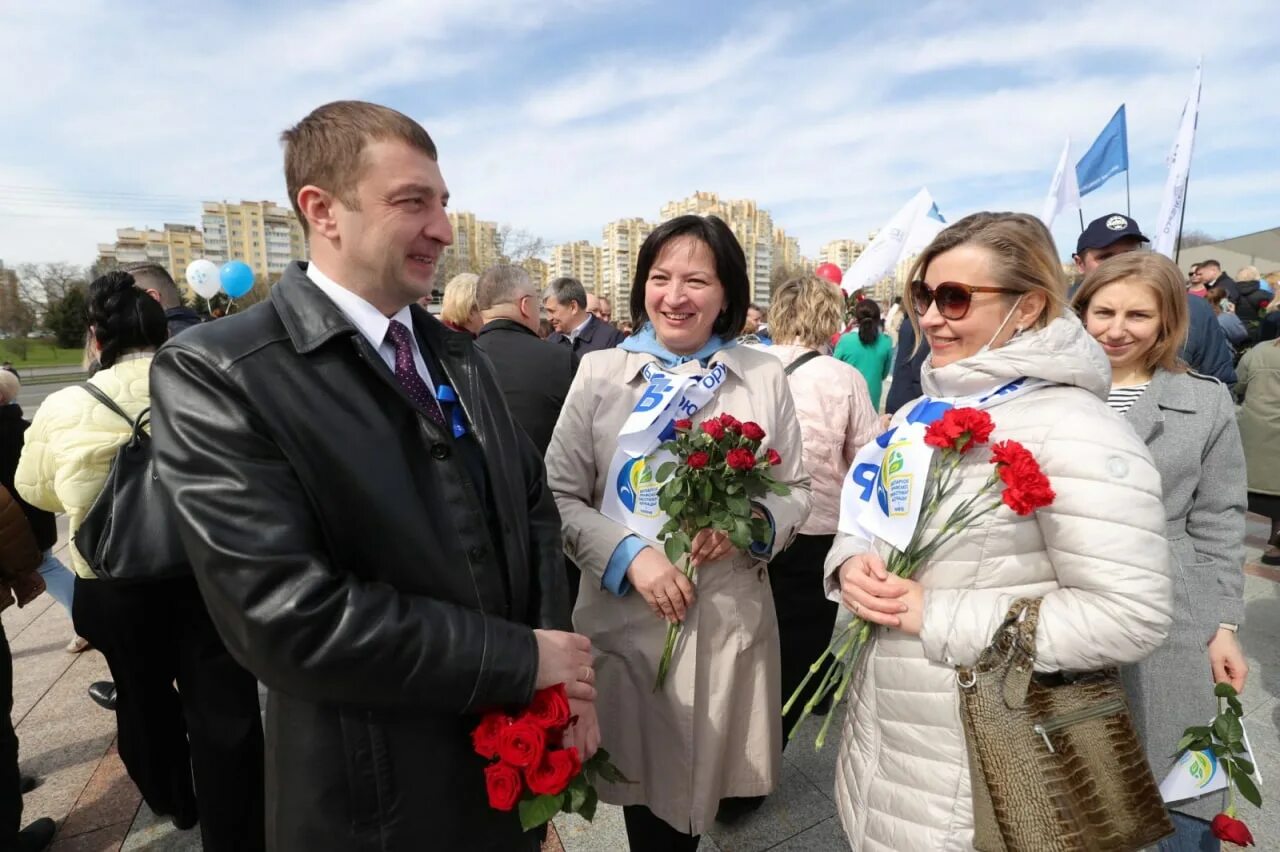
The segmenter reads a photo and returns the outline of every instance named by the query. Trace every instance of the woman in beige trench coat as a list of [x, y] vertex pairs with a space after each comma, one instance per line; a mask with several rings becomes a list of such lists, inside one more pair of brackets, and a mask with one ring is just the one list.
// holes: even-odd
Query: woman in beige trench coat
[[[601, 799], [623, 806], [631, 850], [694, 850], [723, 798], [764, 796], [777, 785], [781, 765], [780, 670], [777, 624], [764, 562], [784, 548], [808, 513], [809, 482], [801, 463], [802, 439], [787, 381], [777, 358], [732, 344], [742, 327], [750, 294], [743, 251], [725, 224], [714, 217], [684, 216], [665, 223], [651, 234], [640, 250], [631, 303], [632, 318], [642, 329], [620, 347], [584, 357], [547, 452], [547, 475], [562, 517], [566, 554], [583, 569], [574, 626], [593, 640], [602, 744], [632, 784], [602, 785]], [[750, 552], [737, 551], [723, 534], [704, 531], [694, 539], [693, 557], [699, 571], [694, 589], [651, 540], [643, 538], [606, 507], [619, 477], [609, 477], [622, 427], [650, 386], [644, 370], [653, 365], [678, 375], [701, 375], [722, 364], [724, 381], [692, 419], [697, 421], [724, 413], [759, 424], [782, 459], [772, 474], [791, 489], [786, 497], [768, 496], [756, 508], [773, 526], [772, 541], [754, 543]], [[684, 621], [667, 684], [655, 693], [654, 683], [667, 625], [672, 618]]]

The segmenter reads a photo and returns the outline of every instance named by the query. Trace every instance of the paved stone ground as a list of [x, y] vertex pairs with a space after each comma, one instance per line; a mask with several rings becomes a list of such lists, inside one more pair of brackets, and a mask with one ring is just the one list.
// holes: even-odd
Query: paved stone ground
[[[43, 779], [41, 785], [25, 797], [24, 822], [48, 815], [60, 826], [52, 848], [58, 852], [163, 852], [201, 849], [198, 831], [181, 832], [150, 814], [115, 753], [115, 717], [92, 703], [84, 693], [90, 683], [108, 677], [105, 661], [94, 651], [73, 657], [62, 649], [72, 635], [68, 614], [46, 595], [22, 610], [10, 606], [1, 617], [14, 656], [14, 720], [20, 740], [20, 761], [23, 772]], [[756, 814], [731, 827], [718, 825], [705, 835], [700, 849], [727, 852], [817, 852], [847, 849], [831, 799], [838, 738], [834, 736], [821, 753], [811, 748], [814, 729], [803, 732], [786, 752], [781, 786]], [[1280, 780], [1280, 571], [1252, 564], [1246, 587], [1248, 619], [1244, 639], [1253, 672], [1244, 698], [1249, 732], [1264, 779], [1263, 795], [1274, 800]], [[620, 809], [602, 805], [594, 824], [570, 816], [556, 821], [558, 838], [550, 838], [546, 848], [555, 852], [581, 852], [626, 849]], [[1259, 813], [1246, 804], [1243, 815], [1254, 831], [1258, 849], [1280, 850], [1280, 809], [1273, 805]], [[1249, 559], [1255, 561], [1267, 530], [1256, 521], [1250, 525]]]

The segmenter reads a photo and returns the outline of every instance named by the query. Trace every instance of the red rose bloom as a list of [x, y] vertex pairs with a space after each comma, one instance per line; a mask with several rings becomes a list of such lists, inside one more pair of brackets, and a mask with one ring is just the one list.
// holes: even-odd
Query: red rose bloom
[[750, 471], [755, 467], [756, 461], [754, 454], [751, 451], [744, 448], [736, 448], [728, 452], [726, 456], [726, 462], [729, 467], [735, 470], [746, 471]]
[[766, 433], [757, 423], [748, 421], [742, 424], [742, 433], [745, 438], [754, 441], [761, 441], [766, 437]]
[[995, 427], [988, 413], [975, 409], [966, 407], [949, 409], [942, 417], [930, 424], [926, 431], [925, 438], [926, 444], [941, 449], [951, 449], [963, 453], [977, 445], [986, 443]]
[[1047, 478], [1030, 452], [1018, 442], [1005, 441], [993, 446], [992, 460], [997, 466], [999, 475], [1005, 486], [1001, 496], [1003, 503], [1016, 513], [1024, 516], [1052, 503], [1056, 496]]
[[717, 420], [704, 420], [700, 425], [701, 430], [706, 434], [717, 441], [723, 438], [725, 434], [725, 427]]
[[533, 700], [521, 718], [527, 718], [546, 731], [563, 729], [569, 724], [571, 713], [564, 684], [557, 684], [536, 692]]
[[1243, 822], [1224, 813], [1220, 813], [1212, 820], [1211, 831], [1217, 839], [1245, 847], [1254, 845], [1254, 839], [1250, 831]]
[[781, 464], [782, 458], [776, 450], [771, 448], [767, 452], [767, 461], [770, 466], [777, 466]]
[[525, 768], [537, 764], [542, 758], [545, 750], [546, 736], [544, 729], [530, 719], [522, 717], [516, 720], [502, 730], [499, 740], [499, 757], [505, 762], [519, 768]]
[[501, 762], [491, 764], [485, 768], [486, 787], [490, 806], [498, 811], [511, 811], [518, 802], [523, 789], [523, 784], [518, 769]]
[[531, 792], [538, 795], [556, 795], [562, 792], [581, 771], [582, 765], [577, 749], [573, 747], [546, 752], [543, 760], [538, 765], [525, 770], [525, 779]]
[[692, 421], [689, 419], [679, 419], [674, 421], [673, 426], [676, 431], [683, 432], [689, 432], [692, 428]]
[[697, 470], [705, 468], [710, 460], [709, 453], [698, 451], [690, 454], [686, 460], [686, 464], [689, 468]]
[[719, 422], [726, 430], [735, 433], [741, 433], [742, 422], [728, 414], [722, 414], [719, 418]]
[[499, 744], [501, 733], [513, 720], [503, 713], [493, 712], [485, 715], [472, 733], [473, 748], [477, 754], [489, 760], [498, 756]]

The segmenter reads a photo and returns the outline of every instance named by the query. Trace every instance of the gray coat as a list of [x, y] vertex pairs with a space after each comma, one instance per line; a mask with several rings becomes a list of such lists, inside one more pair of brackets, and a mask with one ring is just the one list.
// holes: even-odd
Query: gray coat
[[[1177, 743], [1187, 726], [1208, 724], [1217, 710], [1206, 646], [1222, 623], [1242, 624], [1244, 613], [1245, 462], [1231, 396], [1221, 381], [1192, 372], [1178, 374], [1158, 369], [1148, 388], [1125, 417], [1150, 450], [1162, 478], [1167, 534], [1172, 552], [1173, 622], [1166, 642], [1146, 660], [1123, 671], [1135, 721], [1157, 780], [1161, 782], [1172, 766]], [[1223, 808], [1222, 795], [1212, 795], [1174, 806], [1179, 811], [1209, 820]]]

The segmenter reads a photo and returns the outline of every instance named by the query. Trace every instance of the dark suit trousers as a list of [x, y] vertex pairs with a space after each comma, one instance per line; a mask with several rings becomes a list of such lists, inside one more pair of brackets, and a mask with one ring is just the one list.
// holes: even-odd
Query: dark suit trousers
[[233, 660], [218, 636], [193, 577], [127, 585], [77, 578], [73, 606], [74, 629], [105, 655], [117, 688], [118, 747], [123, 763], [149, 806], [156, 812], [187, 822], [198, 816], [205, 851], [265, 849], [263, 735], [255, 678]]
[[[839, 605], [826, 599], [823, 590], [823, 572], [824, 560], [834, 541], [834, 535], [798, 535], [788, 548], [774, 558], [768, 567], [779, 627], [782, 697], [784, 705], [806, 676], [810, 666], [823, 652], [831, 640]], [[803, 707], [822, 677], [820, 671], [811, 681], [802, 700], [798, 700], [783, 720], [784, 744]]]
[[19, 746], [12, 722], [13, 692], [13, 668], [11, 652], [7, 637], [0, 628], [0, 688], [4, 691], [0, 699], [5, 709], [5, 716], [0, 725], [0, 849], [9, 849], [14, 846], [20, 827], [23, 809], [18, 760]]

